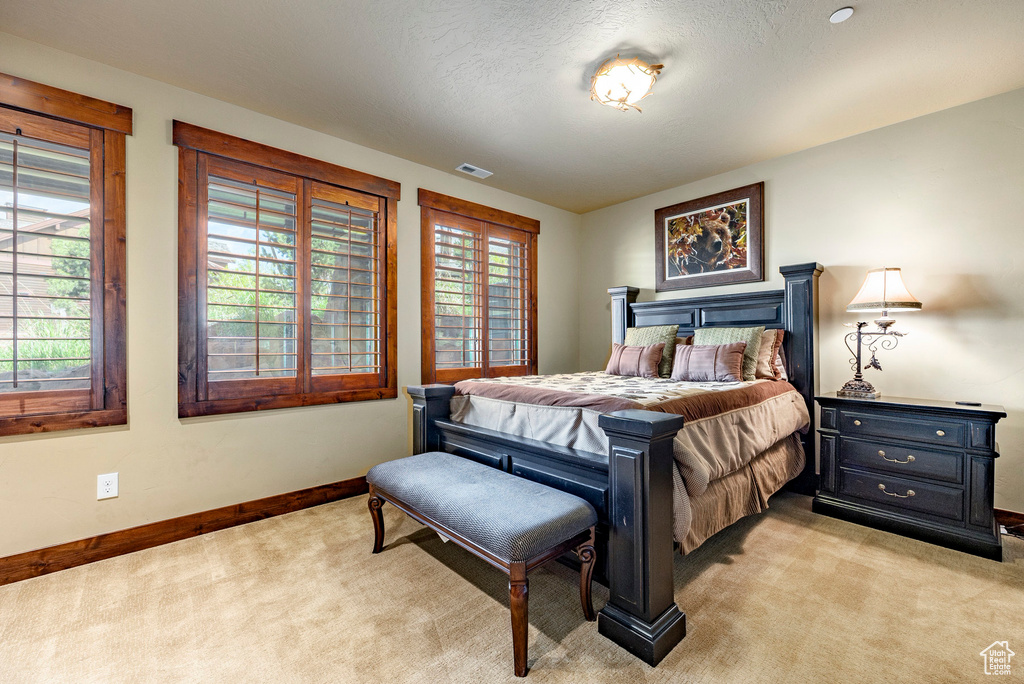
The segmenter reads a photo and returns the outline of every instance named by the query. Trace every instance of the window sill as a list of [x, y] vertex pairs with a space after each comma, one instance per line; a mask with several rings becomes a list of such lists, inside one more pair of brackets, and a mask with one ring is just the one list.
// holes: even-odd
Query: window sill
[[89, 428], [123, 425], [127, 424], [127, 408], [98, 410], [0, 417], [0, 437], [51, 432]]
[[394, 399], [398, 396], [397, 385], [389, 387], [304, 394], [292, 394], [187, 403], [179, 403], [178, 416], [182, 418], [239, 413], [295, 407], [387, 399]]

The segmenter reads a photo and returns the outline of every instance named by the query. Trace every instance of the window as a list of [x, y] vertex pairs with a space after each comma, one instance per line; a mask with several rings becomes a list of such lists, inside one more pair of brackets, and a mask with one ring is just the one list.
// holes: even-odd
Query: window
[[535, 374], [537, 370], [536, 299], [536, 249], [539, 221], [420, 189], [422, 240], [422, 379], [424, 383], [451, 383], [470, 378]]
[[132, 133], [131, 109], [0, 73], [0, 434], [7, 435], [121, 424], [127, 423], [125, 292], [125, 136]]
[[183, 417], [317, 404], [396, 397], [395, 216], [400, 184], [176, 121], [173, 141], [179, 148], [179, 415]]

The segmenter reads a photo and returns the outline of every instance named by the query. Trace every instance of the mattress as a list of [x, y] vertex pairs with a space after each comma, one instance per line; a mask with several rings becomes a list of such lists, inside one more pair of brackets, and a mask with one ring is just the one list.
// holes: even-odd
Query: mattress
[[[451, 417], [453, 421], [593, 453], [606, 458], [608, 440], [598, 425], [599, 414], [622, 409], [640, 409], [680, 414], [687, 420], [674, 439], [674, 537], [681, 542], [687, 538], [693, 518], [691, 500], [706, 493], [712, 483], [745, 469], [760, 455], [797, 432], [806, 432], [810, 420], [803, 398], [790, 383], [769, 380], [729, 383], [689, 383], [664, 379], [615, 376], [600, 372], [463, 381], [456, 384], [456, 394], [451, 401]], [[788, 462], [777, 466], [791, 479], [802, 469], [803, 449], [787, 448]], [[799, 469], [793, 464], [799, 458]]]

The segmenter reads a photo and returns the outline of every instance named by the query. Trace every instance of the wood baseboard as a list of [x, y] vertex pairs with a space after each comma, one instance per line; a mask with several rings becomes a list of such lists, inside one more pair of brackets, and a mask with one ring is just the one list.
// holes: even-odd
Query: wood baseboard
[[998, 523], [1007, 527], [1012, 527], [1024, 525], [1024, 513], [999, 509], [995, 509], [994, 512], [996, 520]]
[[0, 558], [0, 585], [11, 583], [227, 528], [363, 494], [369, 490], [364, 476], [178, 517], [6, 557]]

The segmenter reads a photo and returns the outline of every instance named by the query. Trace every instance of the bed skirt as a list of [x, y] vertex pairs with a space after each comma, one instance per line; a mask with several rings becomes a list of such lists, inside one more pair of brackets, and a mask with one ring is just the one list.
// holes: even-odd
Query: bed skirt
[[685, 492], [676, 489], [674, 511], [677, 521], [681, 512], [680, 507], [688, 507], [691, 519], [684, 539], [678, 540], [682, 553], [686, 554], [696, 548], [713, 535], [744, 517], [762, 512], [768, 508], [768, 498], [803, 470], [805, 460], [804, 449], [797, 434], [791, 434], [759, 454], [746, 466], [710, 483], [704, 492], [694, 497], [688, 497]]

